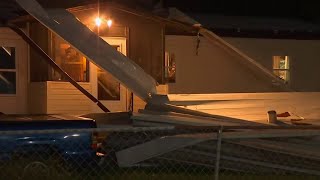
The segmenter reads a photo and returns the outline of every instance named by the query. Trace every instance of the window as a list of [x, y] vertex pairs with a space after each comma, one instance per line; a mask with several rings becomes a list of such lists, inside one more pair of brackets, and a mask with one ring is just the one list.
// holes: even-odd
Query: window
[[[53, 47], [52, 51], [53, 55], [53, 58], [58, 65], [70, 76], [76, 81], [79, 82], [89, 82], [89, 63], [85, 57], [79, 52], [62, 39], [56, 36], [53, 36]], [[57, 72], [52, 69], [51, 72], [51, 79], [55, 81], [64, 81], [67, 80], [63, 77]]]
[[15, 48], [13, 47], [6, 47], [0, 46], [0, 94], [15, 94], [16, 92], [16, 71], [15, 52]]
[[285, 82], [289, 82], [290, 78], [290, 65], [289, 56], [274, 56], [273, 59], [273, 70], [274, 74], [278, 76], [280, 78], [284, 80]]
[[[98, 99], [101, 100], [120, 100], [120, 83], [109, 73], [105, 71], [98, 68], [97, 73], [98, 81], [97, 79], [98, 85]], [[118, 46], [113, 46], [117, 51], [121, 51], [120, 46], [116, 45]]]
[[165, 76], [166, 82], [171, 83], [175, 83], [176, 81], [176, 66], [175, 55], [173, 53], [165, 52]]

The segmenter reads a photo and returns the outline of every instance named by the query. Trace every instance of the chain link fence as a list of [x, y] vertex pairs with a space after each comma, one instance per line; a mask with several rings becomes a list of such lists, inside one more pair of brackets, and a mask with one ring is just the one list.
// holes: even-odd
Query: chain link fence
[[88, 129], [71, 130], [73, 129], [40, 131], [0, 131], [0, 179], [101, 179], [198, 179], [320, 179], [320, 128], [276, 128], [264, 127], [260, 128], [228, 127], [213, 127], [199, 128], [183, 127], [178, 128], [170, 127], [156, 128]]

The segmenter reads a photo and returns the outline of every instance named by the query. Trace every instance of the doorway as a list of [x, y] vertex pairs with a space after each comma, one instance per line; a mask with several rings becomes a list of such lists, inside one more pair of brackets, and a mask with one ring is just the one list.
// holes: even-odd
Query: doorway
[[[98, 67], [93, 65], [94, 67], [95, 68], [90, 71], [95, 73], [91, 75], [91, 81], [94, 93], [98, 99], [99, 100], [112, 112], [123, 111], [127, 111], [128, 109], [128, 93], [127, 88], [122, 85], [109, 73], [103, 70]], [[100, 37], [104, 40], [118, 51], [125, 55], [127, 54], [126, 43], [126, 38], [114, 37]]]

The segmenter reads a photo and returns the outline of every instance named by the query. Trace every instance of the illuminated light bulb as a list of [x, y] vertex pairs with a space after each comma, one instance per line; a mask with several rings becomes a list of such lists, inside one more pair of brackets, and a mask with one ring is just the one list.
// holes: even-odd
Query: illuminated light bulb
[[111, 27], [113, 22], [112, 21], [110, 18], [108, 21], [107, 19], [107, 24], [109, 28]]
[[97, 17], [95, 20], [95, 22], [96, 26], [100, 27], [102, 23], [102, 22], [101, 18]]

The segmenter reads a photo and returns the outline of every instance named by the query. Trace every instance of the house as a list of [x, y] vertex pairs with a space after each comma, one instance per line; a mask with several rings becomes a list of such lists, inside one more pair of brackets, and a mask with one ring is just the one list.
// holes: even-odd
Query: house
[[320, 55], [318, 49], [320, 45], [319, 37], [320, 33], [319, 25], [297, 20], [226, 16], [194, 13], [186, 13], [171, 8], [169, 17], [178, 21], [197, 26], [201, 25], [215, 33], [198, 30], [201, 33], [191, 33], [186, 31], [167, 28], [166, 41], [166, 52], [168, 61], [174, 61], [176, 70], [175, 77], [168, 85], [168, 91], [171, 102], [186, 108], [212, 114], [259, 122], [266, 123], [268, 118], [267, 112], [275, 109], [278, 113], [285, 112], [290, 112], [291, 116], [284, 121], [290, 124], [290, 120], [297, 120], [306, 124], [319, 124], [319, 103], [320, 91], [319, 81], [320, 75], [317, 69]]
[[[167, 30], [166, 39], [166, 50], [169, 54], [174, 56], [174, 60], [176, 64], [176, 75], [174, 83], [169, 83], [168, 92], [176, 94], [185, 93], [235, 93], [278, 92], [283, 90], [266, 85], [271, 83], [270, 79], [265, 82], [257, 76], [262, 73], [259, 68], [248, 70], [247, 64], [241, 64], [240, 61], [245, 61], [249, 58], [283, 80], [283, 81], [292, 91], [305, 92], [316, 92], [320, 91], [320, 72], [318, 71], [320, 54], [318, 50], [320, 46], [320, 25], [310, 23], [294, 19], [277, 19], [256, 17], [224, 16], [196, 13], [185, 13], [173, 8], [171, 11], [171, 17], [189, 24], [200, 24], [209, 29], [220, 37], [222, 43], [213, 43], [205, 37], [195, 34], [180, 32], [176, 30]], [[220, 44], [228, 44], [235, 48], [248, 57], [246, 58], [238, 56], [236, 51], [227, 50]]]
[[[92, 102], [77, 89], [70, 84], [65, 77], [61, 76], [56, 70], [46, 63], [43, 59], [35, 50], [31, 48], [15, 33], [10, 28], [2, 27], [0, 31], [1, 57], [5, 59], [4, 64], [0, 67], [1, 81], [1, 92], [0, 106], [1, 112], [9, 114], [23, 114], [27, 113], [36, 114], [54, 114], [58, 113], [73, 114], [84, 114], [94, 112], [102, 112], [96, 104]], [[134, 13], [135, 11], [116, 3], [110, 3], [84, 3], [84, 6], [66, 4], [72, 8], [66, 8], [92, 31], [99, 35], [100, 37], [120, 52], [133, 60], [149, 74], [159, 83], [164, 83], [163, 76], [164, 42], [164, 25], [155, 21]], [[53, 32], [32, 17], [20, 11], [23, 16], [13, 14], [14, 18], [10, 17], [10, 21], [20, 26], [55, 62], [58, 65], [81, 86], [104, 104], [111, 111], [129, 111], [133, 103], [136, 111], [140, 103], [142, 107], [144, 102], [134, 95], [125, 86], [121, 84], [109, 73], [100, 69], [95, 64], [91, 62], [81, 53]], [[49, 6], [43, 1], [39, 1], [44, 7]]]
[[[67, 4], [65, 8], [75, 16], [85, 25], [118, 51], [127, 56], [137, 64], [158, 83], [157, 89], [159, 94], [206, 93], [259, 92], [269, 92], [288, 91], [287, 86], [294, 82], [292, 77], [289, 82], [281, 80], [275, 75], [267, 70], [269, 66], [261, 66], [258, 62], [244, 54], [239, 46], [217, 36], [210, 31], [209, 35], [214, 38], [205, 39], [201, 36], [194, 36], [200, 28], [194, 27], [192, 23], [185, 24], [180, 22], [180, 19], [169, 11], [169, 16], [172, 20], [168, 19], [166, 11], [153, 11], [159, 15], [150, 13], [150, 4], [146, 3], [145, 8], [140, 10], [131, 7], [137, 4], [131, 2], [128, 6], [124, 6], [119, 3], [84, 3], [84, 5]], [[69, 83], [66, 78], [45, 62], [34, 49], [30, 48], [19, 36], [7, 27], [2, 27], [0, 31], [1, 56], [5, 59], [4, 64], [0, 67], [1, 87], [0, 111], [9, 114], [81, 114], [103, 112], [80, 91]], [[145, 103], [109, 73], [101, 69], [84, 55], [32, 17], [21, 12], [23, 16], [14, 14], [14, 18], [10, 17], [10, 21], [20, 26], [55, 62], [59, 66], [87, 91], [95, 97], [111, 111], [135, 111], [144, 107]], [[287, 70], [292, 75], [291, 69], [287, 69], [285, 64], [285, 69], [277, 68], [273, 70], [283, 77], [287, 77]], [[271, 55], [276, 57], [274, 61], [282, 62], [280, 56], [288, 57], [290, 64], [293, 56], [285, 53]], [[39, 0], [42, 5], [52, 7]], [[138, 1], [143, 4], [150, 1]], [[193, 19], [186, 16], [182, 18]]]

